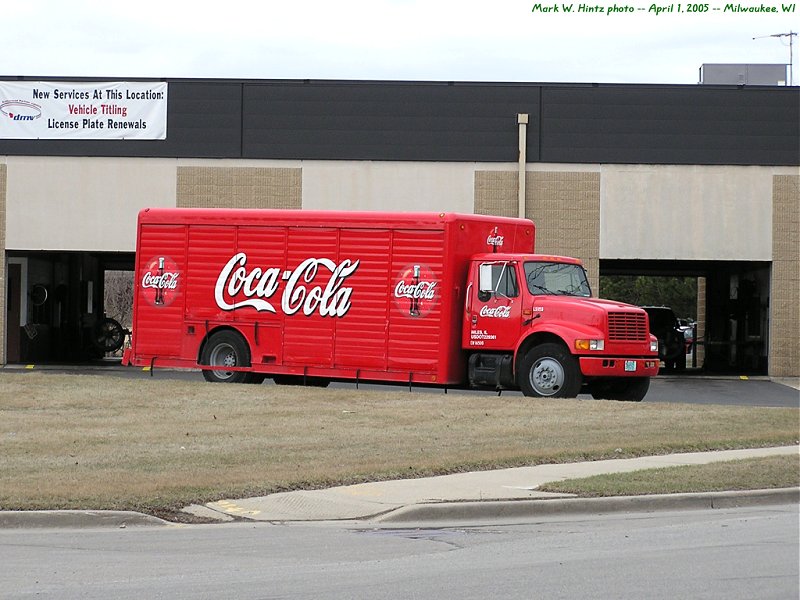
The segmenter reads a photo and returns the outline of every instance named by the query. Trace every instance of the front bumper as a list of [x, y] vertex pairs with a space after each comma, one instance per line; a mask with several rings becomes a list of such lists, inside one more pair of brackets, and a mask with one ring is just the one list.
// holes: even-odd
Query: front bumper
[[659, 370], [659, 357], [644, 358], [591, 356], [593, 357], [579, 357], [580, 371], [586, 377], [652, 377], [657, 375]]

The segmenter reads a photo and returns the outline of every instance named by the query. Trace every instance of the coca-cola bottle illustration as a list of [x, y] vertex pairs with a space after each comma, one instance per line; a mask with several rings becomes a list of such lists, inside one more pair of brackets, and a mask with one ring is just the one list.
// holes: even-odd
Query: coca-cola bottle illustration
[[164, 282], [163, 277], [165, 269], [165, 261], [164, 257], [160, 257], [159, 260], [158, 283], [156, 289], [154, 303], [157, 305], [164, 305]]
[[409, 314], [414, 317], [420, 316], [419, 301], [419, 288], [421, 269], [419, 265], [413, 265], [413, 277], [414, 291], [411, 298]]

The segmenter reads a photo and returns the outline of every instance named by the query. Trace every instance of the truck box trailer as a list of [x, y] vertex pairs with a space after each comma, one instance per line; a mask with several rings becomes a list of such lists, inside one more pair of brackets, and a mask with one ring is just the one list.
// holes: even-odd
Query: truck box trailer
[[644, 311], [628, 305], [591, 299], [583, 268], [576, 259], [534, 255], [535, 226], [530, 220], [449, 213], [403, 213], [214, 209], [144, 209], [138, 220], [133, 332], [122, 362], [128, 365], [201, 368], [206, 379], [215, 382], [259, 382], [269, 376], [279, 383], [322, 382], [334, 379], [520, 389], [530, 396], [575, 395], [583, 388], [606, 397], [640, 400], [658, 367]]

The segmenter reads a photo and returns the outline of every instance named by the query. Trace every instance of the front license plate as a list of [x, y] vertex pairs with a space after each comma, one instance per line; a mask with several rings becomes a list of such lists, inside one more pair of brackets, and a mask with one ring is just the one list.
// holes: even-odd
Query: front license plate
[[637, 367], [637, 363], [638, 362], [630, 360], [632, 361], [625, 361], [624, 370], [627, 372], [635, 372]]

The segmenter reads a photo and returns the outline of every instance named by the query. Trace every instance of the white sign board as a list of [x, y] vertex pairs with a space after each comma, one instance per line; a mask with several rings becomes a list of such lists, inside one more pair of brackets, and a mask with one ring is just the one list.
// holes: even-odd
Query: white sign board
[[0, 139], [47, 139], [162, 140], [166, 138], [167, 122], [167, 82], [109, 82], [87, 83], [59, 82], [16, 82], [0, 81]]

